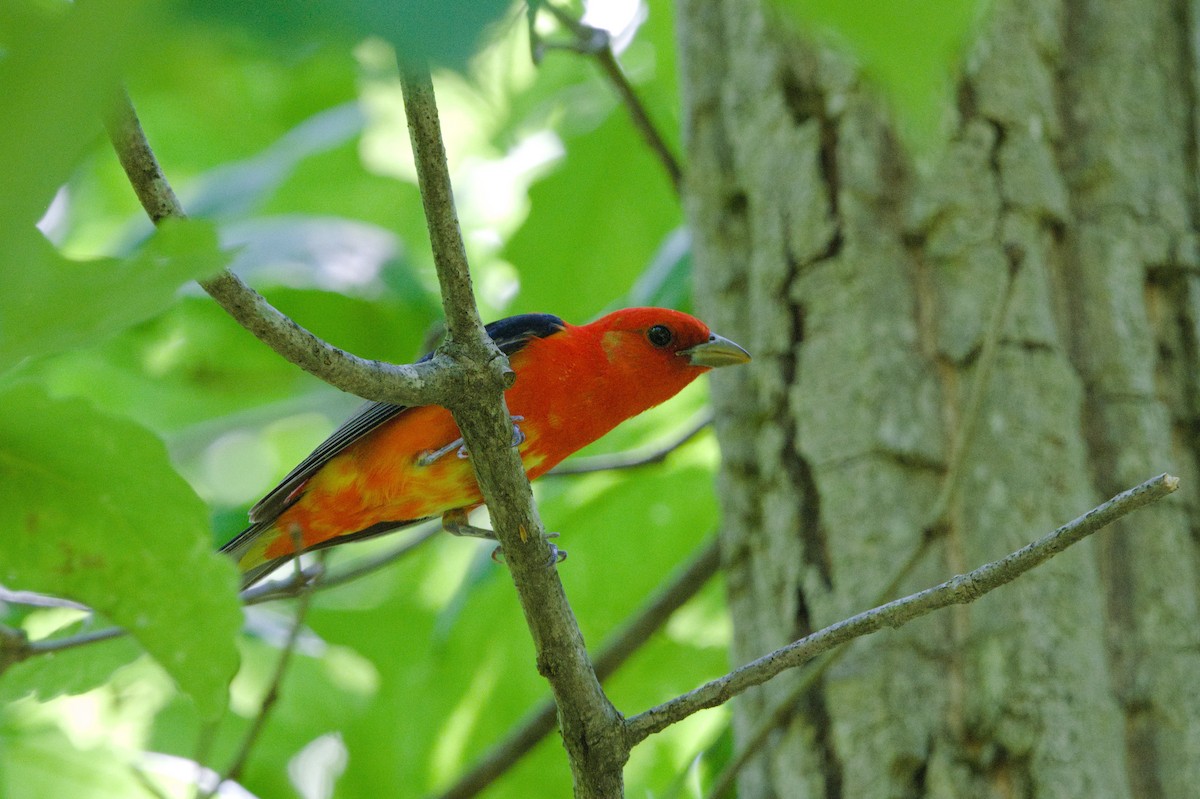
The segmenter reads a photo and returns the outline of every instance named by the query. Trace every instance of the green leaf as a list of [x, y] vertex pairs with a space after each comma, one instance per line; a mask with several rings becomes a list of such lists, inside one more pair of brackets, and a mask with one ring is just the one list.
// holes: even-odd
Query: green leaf
[[26, 696], [34, 695], [45, 701], [60, 695], [76, 695], [92, 690], [106, 683], [117, 669], [135, 660], [141, 654], [137, 644], [127, 637], [37, 656], [10, 666], [0, 679], [0, 705]]
[[[168, 311], [96, 347], [64, 352], [22, 369], [21, 375], [36, 378], [55, 396], [83, 396], [100, 409], [135, 419], [161, 434], [205, 422], [265, 403], [297, 398], [318, 383], [281, 358], [243, 329], [208, 297], [186, 297]], [[219, 428], [198, 431], [206, 445], [221, 432]], [[234, 416], [225, 425], [246, 422]]]
[[131, 796], [146, 795], [127, 759], [115, 747], [103, 746], [80, 748], [60, 729], [44, 722], [39, 725], [32, 722], [18, 723], [0, 719], [0, 795], [10, 799], [41, 799], [45, 797], [86, 797], [90, 799], [126, 799]]
[[99, 414], [82, 401], [54, 401], [38, 388], [29, 384], [11, 387], [0, 393], [0, 515], [0, 579], [6, 586], [67, 597], [88, 605], [128, 630], [194, 700], [201, 714], [214, 717], [226, 704], [226, 688], [238, 661], [233, 641], [242, 623], [233, 565], [209, 549], [206, 506], [172, 469], [162, 444], [145, 430], [128, 421]]
[[7, 124], [0, 126], [0, 166], [4, 171], [6, 190], [0, 193], [0, 252], [10, 259], [14, 252], [12, 237], [23, 239], [46, 208], [58, 187], [65, 181], [85, 147], [101, 133], [101, 114], [117, 87], [121, 62], [131, 44], [138, 41], [132, 34], [135, 30], [149, 42], [153, 35], [153, 15], [148, 13], [147, 3], [128, 0], [92, 3], [0, 3], [0, 89]]
[[23, 358], [90, 344], [153, 316], [174, 302], [178, 288], [190, 280], [214, 274], [222, 268], [226, 257], [219, 252], [211, 226], [200, 222], [172, 221], [161, 226], [149, 245], [135, 258], [126, 260], [104, 259], [80, 263], [61, 257], [32, 227], [7, 254], [18, 267], [10, 271], [5, 292], [0, 293], [0, 372]]

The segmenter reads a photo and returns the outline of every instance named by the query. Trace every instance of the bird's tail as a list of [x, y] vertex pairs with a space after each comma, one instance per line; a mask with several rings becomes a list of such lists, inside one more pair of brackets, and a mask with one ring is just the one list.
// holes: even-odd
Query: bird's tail
[[221, 552], [228, 554], [234, 559], [241, 574], [241, 588], [246, 589], [290, 558], [267, 558], [266, 549], [273, 537], [265, 534], [275, 526], [273, 520], [258, 522], [250, 526], [221, 548]]

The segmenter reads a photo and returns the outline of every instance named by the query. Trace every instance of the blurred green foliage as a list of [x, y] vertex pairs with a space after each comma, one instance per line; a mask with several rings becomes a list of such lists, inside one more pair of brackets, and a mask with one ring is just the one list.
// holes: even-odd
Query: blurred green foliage
[[250, 3], [233, 0], [183, 0], [182, 9], [196, 19], [223, 25], [236, 24], [285, 52], [302, 52], [315, 42], [354, 43], [366, 36], [379, 36], [390, 43], [402, 59], [416, 63], [427, 61], [450, 68], [463, 68], [482, 42], [487, 27], [496, 22], [509, 7], [507, 0], [260, 0]]
[[[82, 601], [98, 612], [0, 602], [0, 621], [40, 640], [120, 623], [134, 636], [25, 660], [0, 675], [0, 797], [132, 796], [148, 781], [164, 796], [190, 796], [193, 761], [224, 770], [262, 702], [292, 616], [289, 602], [249, 608], [242, 629], [232, 567], [213, 550], [245, 524], [245, 510], [357, 404], [282, 361], [238, 326], [189, 282], [230, 264], [282, 310], [329, 341], [366, 357], [408, 362], [432, 343], [441, 314], [407, 142], [393, 53], [380, 40], [460, 68], [435, 75], [461, 217], [485, 319], [526, 310], [550, 311], [580, 323], [614, 306], [645, 303], [690, 308], [690, 248], [670, 184], [591, 65], [577, 55], [552, 51], [534, 68], [522, 13], [500, 3], [152, 4], [115, 1], [0, 4], [0, 85], [9, 124], [0, 127], [0, 156], [9, 189], [0, 194], [0, 252], [5, 252], [0, 322], [0, 584]], [[421, 796], [447, 786], [547, 694], [508, 577], [486, 545], [442, 536], [386, 569], [315, 596], [296, 657], [241, 783], [260, 797]], [[659, 467], [543, 481], [537, 488], [543, 516], [571, 555], [561, 573], [589, 643], [594, 649], [716, 529], [715, 443], [703, 436]], [[712, 584], [608, 683], [616, 705], [631, 714], [725, 671], [726, 618], [719, 585]], [[104, 137], [99, 118], [121, 75], [160, 159], [194, 222], [152, 231]], [[626, 772], [632, 794], [686, 795], [696, 778], [692, 760], [707, 748], [728, 758], [723, 712], [713, 710], [639, 746]], [[679, 141], [671, 9], [656, 3], [621, 59], [670, 143]], [[589, 448], [613, 452], [671, 438], [706, 401], [699, 384]], [[553, 737], [486, 793], [491, 797], [566, 796], [571, 775]], [[331, 552], [333, 570], [396, 545], [393, 537]], [[896, 67], [874, 44], [867, 29], [863, 56], [881, 70]]]
[[[8, 533], [0, 539], [0, 577], [4, 584], [81, 601], [129, 631], [194, 700], [202, 718], [216, 717], [225, 706], [225, 685], [237, 666], [232, 637], [240, 625], [240, 609], [230, 590], [236, 584], [233, 569], [206, 546], [207, 511], [196, 495], [170, 466], [164, 446], [152, 433], [129, 421], [98, 413], [81, 399], [53, 400], [34, 384], [17, 384], [0, 391], [0, 436], [4, 456], [0, 470], [6, 500], [0, 504], [0, 526]], [[38, 695], [52, 697], [67, 688], [47, 682], [37, 685]], [[181, 585], [209, 585], [208, 591], [179, 591]]]

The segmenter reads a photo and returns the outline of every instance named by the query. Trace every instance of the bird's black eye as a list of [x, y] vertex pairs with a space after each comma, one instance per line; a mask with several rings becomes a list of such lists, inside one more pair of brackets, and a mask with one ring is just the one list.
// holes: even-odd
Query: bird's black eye
[[651, 344], [660, 348], [668, 346], [674, 340], [674, 336], [670, 329], [663, 325], [656, 325], [649, 328], [646, 335]]

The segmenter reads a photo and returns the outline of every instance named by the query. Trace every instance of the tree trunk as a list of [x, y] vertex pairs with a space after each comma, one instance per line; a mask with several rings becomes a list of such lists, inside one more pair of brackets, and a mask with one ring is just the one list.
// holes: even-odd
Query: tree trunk
[[[1185, 480], [1177, 497], [1131, 518], [982, 601], [861, 641], [808, 692], [739, 777], [740, 797], [1194, 797], [1200, 784], [1200, 628], [1196, 499], [1197, 412], [1200, 365], [1200, 257], [1197, 245], [1197, 5], [1182, 2], [998, 0], [966, 57], [944, 146], [926, 163], [910, 156], [884, 107], [849, 60], [779, 26], [756, 0], [681, 0], [678, 13], [688, 172], [687, 207], [694, 233], [699, 308], [706, 320], [753, 351], [753, 367], [715, 375], [713, 390], [723, 451], [724, 549], [738, 663], [869, 606], [928, 534], [931, 549], [898, 589], [902, 595], [998, 557], [1150, 475], [1169, 470]], [[791, 673], [743, 697], [735, 706], [734, 736], [743, 743], [799, 676]], [[978, 414], [969, 408], [991, 319], [1001, 307], [1012, 274], [1011, 294]], [[938, 497], [949, 489], [950, 504], [938, 519]], [[952, 469], [954, 447], [965, 447], [960, 470]]]

